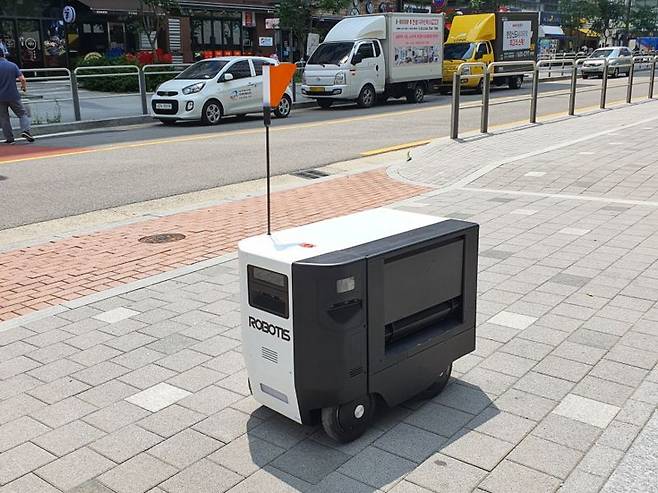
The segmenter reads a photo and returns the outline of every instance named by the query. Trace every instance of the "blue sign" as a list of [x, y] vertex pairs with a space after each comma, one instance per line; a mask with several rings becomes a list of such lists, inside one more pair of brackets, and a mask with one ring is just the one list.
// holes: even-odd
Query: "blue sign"
[[76, 11], [74, 7], [72, 6], [65, 6], [63, 9], [63, 21], [69, 24], [75, 22], [76, 18]]
[[447, 0], [433, 0], [432, 2], [433, 6], [437, 9], [442, 9], [447, 4]]

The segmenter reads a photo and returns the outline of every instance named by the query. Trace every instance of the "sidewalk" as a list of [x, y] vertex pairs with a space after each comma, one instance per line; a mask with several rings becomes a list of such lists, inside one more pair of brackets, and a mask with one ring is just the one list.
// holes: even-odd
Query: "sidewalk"
[[[562, 121], [453, 142], [445, 138], [411, 152], [412, 160], [387, 169], [334, 178], [278, 193], [273, 202], [277, 228], [385, 204], [405, 209], [480, 223], [477, 350], [455, 363], [451, 385], [437, 398], [380, 411], [372, 429], [350, 445], [335, 445], [320, 429], [299, 426], [261, 407], [250, 397], [240, 348], [238, 276], [233, 252], [237, 238], [263, 230], [263, 197], [256, 197], [0, 254], [0, 298], [7, 321], [0, 323], [0, 493], [41, 491], [108, 492], [413, 492], [658, 492], [657, 430], [658, 422], [658, 201], [656, 197], [658, 103], [649, 102]], [[159, 245], [137, 243], [139, 237], [157, 233], [183, 233], [184, 241]], [[32, 283], [26, 298], [6, 307], [7, 292]], [[74, 301], [39, 312], [40, 303], [57, 304], [67, 299]]]

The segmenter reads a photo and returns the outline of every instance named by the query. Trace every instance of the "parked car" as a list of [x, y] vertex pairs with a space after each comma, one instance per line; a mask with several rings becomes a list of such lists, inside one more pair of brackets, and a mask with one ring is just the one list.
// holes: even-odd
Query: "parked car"
[[584, 80], [591, 76], [602, 77], [603, 75], [604, 60], [608, 59], [608, 75], [611, 77], [617, 77], [622, 74], [629, 75], [631, 68], [632, 52], [626, 47], [607, 47], [594, 50], [590, 56], [583, 62], [582, 69], [582, 76]]
[[[277, 61], [270, 58], [249, 56], [207, 58], [190, 66], [173, 79], [166, 82], [159, 86], [151, 101], [151, 115], [166, 125], [174, 124], [178, 120], [201, 120], [204, 124], [213, 125], [219, 123], [222, 117], [229, 115], [241, 116], [262, 111], [262, 73], [264, 65], [278, 65]], [[274, 113], [277, 118], [285, 118], [290, 114], [293, 99], [291, 91], [288, 87]]]

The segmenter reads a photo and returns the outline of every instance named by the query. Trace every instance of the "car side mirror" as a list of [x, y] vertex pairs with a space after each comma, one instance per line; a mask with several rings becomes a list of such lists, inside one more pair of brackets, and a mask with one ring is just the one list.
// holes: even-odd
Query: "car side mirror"
[[362, 62], [363, 58], [362, 55], [358, 54], [354, 54], [352, 58], [352, 65], [356, 65]]
[[224, 82], [233, 80], [234, 79], [233, 74], [229, 73], [225, 73], [222, 77], [220, 81]]

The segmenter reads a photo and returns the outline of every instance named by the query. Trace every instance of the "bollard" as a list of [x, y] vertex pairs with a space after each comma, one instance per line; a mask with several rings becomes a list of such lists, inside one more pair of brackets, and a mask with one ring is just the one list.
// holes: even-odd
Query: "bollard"
[[576, 60], [573, 67], [571, 78], [570, 92], [569, 101], [569, 107], [568, 112], [569, 116], [573, 116], [575, 113], [575, 103], [577, 83], [577, 77], [578, 65]]
[[450, 139], [457, 139], [459, 130], [459, 109], [460, 99], [461, 79], [460, 75], [462, 71], [458, 68], [453, 75], [452, 92], [451, 124], [450, 129]]
[[631, 63], [628, 75], [627, 93], [626, 97], [626, 101], [629, 105], [630, 104], [632, 100], [632, 95], [634, 76], [634, 71], [635, 65], [634, 60], [631, 60]]
[[74, 114], [75, 121], [81, 121], [80, 99], [79, 98], [77, 78], [75, 72], [71, 72], [70, 77], [71, 88], [71, 92]]
[[653, 99], [654, 86], [654, 81], [656, 68], [656, 64], [658, 57], [654, 57], [652, 61], [650, 76], [648, 97], [649, 99]]
[[531, 93], [530, 118], [529, 119], [530, 123], [536, 123], [537, 105], [538, 94], [539, 74], [539, 68], [535, 66], [533, 69], [532, 92]]
[[488, 71], [488, 66], [485, 66], [483, 73], [483, 84], [482, 103], [481, 120], [481, 124], [480, 133], [488, 133], [489, 107], [490, 85], [490, 79]]
[[604, 59], [602, 79], [601, 95], [600, 104], [600, 109], [605, 109], [606, 103], [607, 90], [608, 74], [608, 63], [607, 59], [608, 58]]
[[139, 89], [141, 98], [141, 102], [143, 115], [147, 115], [148, 113], [147, 95], [146, 86], [146, 74], [141, 67], [138, 71], [138, 77]]

